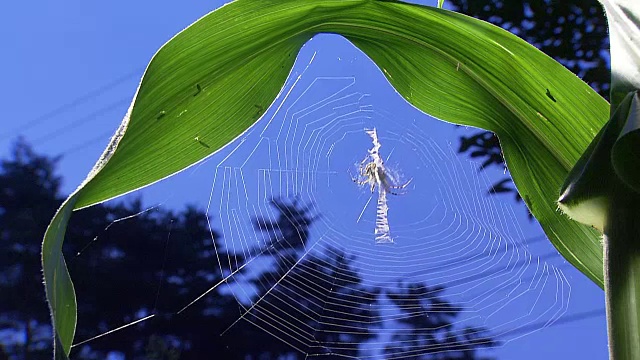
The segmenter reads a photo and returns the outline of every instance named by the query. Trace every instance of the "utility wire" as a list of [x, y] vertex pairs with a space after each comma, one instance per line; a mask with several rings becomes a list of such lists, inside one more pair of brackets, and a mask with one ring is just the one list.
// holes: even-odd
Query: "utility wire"
[[[484, 252], [471, 254], [462, 258], [454, 259], [444, 263], [440, 263], [428, 268], [412, 272], [405, 275], [405, 278], [409, 278], [428, 274], [434, 271], [440, 271], [446, 268], [457, 265], [463, 262], [469, 261], [486, 256], [489, 257], [505, 253], [509, 250], [505, 249], [498, 250], [491, 252]], [[540, 235], [526, 239], [524, 240], [525, 244], [531, 244], [540, 242], [546, 239], [546, 235]], [[536, 257], [539, 260], [547, 260], [559, 256], [559, 252], [555, 251]], [[512, 266], [521, 265], [527, 262], [529, 260], [525, 259], [526, 260], [514, 263]], [[476, 278], [480, 275], [486, 275], [487, 271], [483, 273], [474, 275], [472, 277]], [[534, 262], [536, 259], [532, 259]]]
[[447, 288], [451, 288], [457, 286], [466, 284], [474, 281], [483, 279], [490, 276], [497, 275], [501, 273], [510, 273], [513, 269], [518, 267], [523, 266], [530, 262], [534, 262], [537, 258], [537, 260], [542, 261], [558, 257], [560, 255], [556, 252], [552, 252], [539, 256], [530, 260], [526, 259], [512, 263], [506, 264], [506, 267], [500, 267], [495, 270], [482, 272], [462, 278], [440, 284], [437, 284]]
[[86, 148], [92, 146], [96, 145], [97, 142], [108, 139], [109, 137], [115, 133], [115, 130], [110, 130], [100, 134], [94, 137], [90, 138], [86, 141], [82, 143], [73, 146], [62, 151], [61, 150], [61, 155], [66, 156], [70, 154]]
[[[68, 131], [79, 125], [88, 123], [97, 120], [101, 116], [119, 108], [127, 104], [131, 101], [130, 97], [125, 97], [103, 107], [86, 116], [80, 118], [66, 125], [33, 140], [32, 141], [40, 145], [54, 140], [64, 134]], [[114, 129], [110, 132], [115, 132], [115, 127]]]
[[64, 113], [97, 97], [112, 89], [130, 79], [140, 75], [144, 68], [139, 68], [125, 75], [92, 91], [88, 92], [83, 95], [44, 114], [37, 117], [15, 129], [10, 130], [10, 131], [0, 134], [0, 140], [3, 140], [29, 129], [49, 119]]
[[497, 338], [515, 335], [522, 335], [545, 328], [567, 324], [585, 320], [598, 317], [602, 317], [606, 315], [604, 308], [592, 309], [594, 310], [585, 311], [563, 316], [549, 325], [549, 320], [529, 324], [495, 335]]

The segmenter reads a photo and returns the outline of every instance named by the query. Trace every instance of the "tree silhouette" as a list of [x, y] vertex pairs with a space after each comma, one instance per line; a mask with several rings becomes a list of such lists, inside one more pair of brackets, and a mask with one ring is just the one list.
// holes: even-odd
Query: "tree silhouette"
[[[202, 336], [205, 328], [214, 324], [219, 327], [220, 313], [236, 307], [229, 297], [207, 296], [179, 317], [175, 312], [220, 279], [224, 266], [217, 263], [207, 216], [191, 206], [178, 213], [159, 209], [143, 211], [139, 200], [127, 204], [97, 205], [76, 213], [68, 226], [64, 251], [78, 296], [78, 323], [76, 339], [84, 340], [131, 322], [147, 314], [158, 314], [154, 319], [73, 348], [72, 358], [105, 358], [108, 352], [118, 351], [128, 359], [145, 358], [173, 358], [178, 352], [185, 359], [201, 347], [211, 348], [212, 339]], [[0, 233], [3, 245], [0, 249], [0, 292], [8, 295], [0, 297], [0, 329], [5, 336], [1, 340], [4, 353], [14, 359], [51, 359], [51, 326], [42, 283], [40, 252], [42, 237], [49, 222], [63, 199], [59, 194], [61, 179], [53, 173], [57, 160], [37, 155], [22, 139], [15, 144], [10, 159], [0, 161]], [[217, 348], [224, 345], [213, 342]], [[219, 238], [214, 232], [213, 239]]]
[[51, 159], [35, 154], [23, 139], [19, 139], [13, 148], [11, 159], [0, 161], [0, 234], [2, 245], [0, 249], [0, 293], [4, 294], [0, 299], [0, 329], [12, 332], [25, 340], [4, 342], [5, 351], [10, 355], [16, 355], [23, 359], [50, 359], [49, 346], [51, 339], [48, 310], [43, 291], [40, 258], [40, 243], [47, 225], [61, 201], [56, 195], [62, 180], [53, 173], [57, 159]]
[[[330, 249], [322, 253], [309, 252], [309, 227], [320, 217], [313, 214], [313, 206], [306, 204], [301, 204], [298, 198], [289, 201], [277, 198], [270, 202], [277, 211], [277, 219], [258, 218], [254, 220], [254, 226], [259, 231], [265, 232], [271, 237], [268, 245], [271, 250], [268, 254], [277, 260], [273, 269], [264, 272], [252, 282], [263, 292], [259, 296], [263, 299], [256, 305], [255, 310], [250, 316], [250, 321], [278, 337], [285, 339], [290, 345], [269, 353], [267, 358], [277, 358], [285, 354], [299, 358], [305, 358], [299, 353], [292, 353], [291, 345], [305, 353], [325, 354], [324, 358], [332, 358], [326, 355], [336, 352], [332, 349], [332, 344], [349, 343], [348, 348], [342, 348], [339, 352], [341, 356], [357, 357], [359, 344], [375, 336], [369, 324], [368, 320], [378, 315], [369, 305], [376, 301], [377, 289], [368, 289], [362, 284], [362, 280], [352, 264], [353, 259], [338, 249]], [[297, 336], [287, 336], [287, 324], [294, 324], [301, 329]], [[264, 356], [263, 349], [256, 349], [255, 356]], [[345, 306], [349, 306], [349, 313], [344, 312]]]
[[[231, 272], [230, 264], [242, 264], [249, 259], [220, 247], [218, 234], [210, 232], [208, 215], [191, 206], [177, 212], [157, 208], [143, 209], [140, 200], [123, 203], [97, 205], [76, 213], [68, 226], [64, 251], [78, 296], [78, 322], [76, 339], [81, 342], [152, 314], [154, 318], [73, 347], [71, 357], [77, 359], [105, 359], [110, 352], [118, 352], [126, 359], [182, 360], [215, 358], [226, 359], [254, 359], [303, 358], [302, 353], [320, 354], [325, 358], [358, 357], [360, 345], [376, 337], [381, 321], [374, 305], [385, 297], [396, 303], [399, 312], [408, 312], [407, 297], [417, 305], [425, 302], [418, 296], [428, 288], [420, 284], [400, 284], [395, 292], [365, 285], [353, 258], [340, 249], [324, 247], [322, 252], [311, 250], [310, 228], [319, 217], [311, 206], [295, 200], [273, 199], [276, 217], [254, 219], [254, 228], [271, 239], [251, 255], [272, 258], [273, 264], [251, 279], [240, 280], [237, 285], [259, 289], [249, 305], [213, 286]], [[40, 243], [48, 222], [62, 201], [59, 191], [61, 180], [54, 172], [56, 160], [35, 154], [24, 141], [17, 141], [10, 159], [0, 161], [0, 226], [3, 245], [0, 249], [0, 292], [9, 295], [0, 297], [0, 359], [49, 359], [51, 355], [51, 331], [40, 271]], [[492, 342], [473, 328], [465, 335], [446, 334], [452, 342], [438, 344], [448, 354], [467, 353], [465, 359], [476, 359], [473, 350]], [[424, 329], [433, 324], [435, 315], [400, 318], [410, 330], [398, 335], [407, 340], [427, 343]], [[285, 324], [295, 323], [302, 329], [301, 336], [288, 336]], [[439, 322], [445, 325], [458, 315], [453, 307]], [[177, 311], [211, 289], [210, 293], [181, 312]], [[444, 300], [429, 295], [431, 303], [445, 304]], [[274, 335], [287, 340], [289, 344], [274, 339]], [[390, 346], [391, 353], [399, 348]]]
[[[538, 0], [506, 1], [502, 0], [451, 0], [447, 2], [457, 11], [490, 22], [507, 30], [522, 38], [562, 64], [590, 85], [604, 97], [608, 98], [610, 77], [608, 59], [609, 43], [606, 20], [602, 7], [597, 0], [568, 0], [564, 1]], [[480, 131], [470, 136], [461, 136], [459, 151], [482, 161], [480, 168], [484, 169], [491, 166], [504, 167], [504, 161], [497, 137], [492, 132]], [[489, 190], [489, 194], [504, 193], [513, 193], [517, 202], [522, 200], [513, 186], [510, 177], [505, 177], [494, 184]]]
[[[143, 213], [139, 201], [126, 206], [118, 205], [110, 207], [100, 206], [90, 208], [73, 219], [68, 230], [69, 252], [69, 268], [81, 301], [78, 307], [78, 324], [77, 339], [85, 339], [97, 335], [95, 329], [101, 332], [114, 329], [150, 314], [156, 314], [155, 318], [133, 327], [90, 342], [92, 350], [111, 351], [116, 350], [124, 354], [127, 359], [146, 357], [145, 347], [155, 348], [163, 340], [173, 344], [173, 350], [181, 352], [181, 359], [190, 352], [197, 351], [200, 341], [210, 342], [197, 338], [199, 327], [217, 317], [217, 308], [225, 303], [216, 297], [205, 297], [181, 316], [177, 316], [175, 312], [205, 291], [214, 283], [221, 279], [221, 268], [217, 262], [205, 214], [190, 206], [179, 213], [156, 209]], [[93, 222], [95, 227], [89, 238], [97, 237], [102, 246], [92, 245], [82, 250], [77, 250], [88, 242], [86, 225]], [[134, 217], [112, 224], [113, 219], [121, 219], [132, 214], [139, 214]], [[73, 241], [80, 237], [85, 241]], [[82, 255], [74, 256], [78, 251]]]
[[[254, 220], [255, 228], [270, 233], [272, 245], [284, 242], [282, 246], [275, 245], [279, 252], [271, 254], [278, 260], [275, 269], [262, 273], [254, 282], [262, 290], [262, 302], [257, 305], [258, 311], [251, 315], [251, 322], [271, 332], [304, 352], [322, 355], [326, 358], [358, 357], [361, 345], [377, 336], [376, 332], [382, 324], [381, 316], [372, 305], [381, 301], [384, 296], [391, 301], [401, 315], [397, 321], [405, 330], [395, 333], [385, 350], [385, 355], [391, 357], [400, 356], [413, 359], [480, 360], [476, 350], [483, 347], [495, 346], [496, 342], [488, 336], [484, 329], [468, 327], [460, 331], [451, 324], [461, 310], [441, 298], [442, 287], [428, 287], [421, 283], [399, 283], [394, 291], [365, 286], [359, 273], [353, 264], [355, 258], [338, 249], [328, 248], [322, 254], [304, 253], [309, 247], [308, 227], [319, 217], [313, 214], [311, 206], [300, 204], [298, 199], [288, 202], [281, 199], [274, 199], [271, 204], [279, 211], [275, 220], [260, 218]], [[306, 336], [286, 337], [287, 327], [282, 324], [294, 324], [296, 319], [303, 319], [311, 331]], [[285, 347], [263, 358], [276, 358], [288, 353]], [[298, 353], [288, 355], [302, 358]], [[331, 347], [338, 345], [339, 351]], [[265, 354], [257, 352], [256, 357]], [[300, 260], [301, 254], [307, 255]]]
[[400, 311], [401, 315], [398, 321], [406, 330], [399, 330], [393, 335], [391, 343], [385, 350], [386, 354], [393, 357], [402, 356], [422, 360], [475, 360], [488, 359], [478, 357], [477, 351], [479, 348], [496, 346], [496, 341], [489, 337], [485, 329], [473, 327], [466, 327], [461, 331], [455, 328], [452, 323], [462, 309], [442, 299], [443, 287], [429, 287], [420, 283], [405, 284], [399, 282], [397, 291], [387, 291], [386, 295]]

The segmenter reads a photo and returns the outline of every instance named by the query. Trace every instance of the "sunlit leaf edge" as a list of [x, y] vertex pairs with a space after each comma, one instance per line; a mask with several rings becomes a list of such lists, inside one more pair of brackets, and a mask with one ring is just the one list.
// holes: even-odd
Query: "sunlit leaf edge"
[[[479, 126], [495, 131], [502, 140], [507, 162], [520, 189], [528, 188], [524, 176], [531, 176], [531, 167], [527, 168], [527, 156], [516, 136], [509, 133], [509, 121], [527, 119], [532, 109], [537, 113], [536, 120], [577, 122], [569, 125], [582, 132], [574, 136], [569, 151], [553, 143], [558, 141], [558, 134], [544, 134], [545, 126], [527, 123], [514, 129], [535, 139], [536, 144], [549, 146], [559, 157], [554, 160], [568, 173], [567, 165], [573, 165], [603, 121], [599, 119], [606, 103], [577, 78], [529, 45], [505, 31], [483, 22], [441, 10], [396, 2], [372, 1], [309, 1], [301, 4], [295, 0], [279, 2], [239, 0], [206, 16], [179, 34], [162, 48], [150, 64], [139, 89], [147, 86], [155, 97], [148, 96], [143, 104], [137, 95], [133, 105], [132, 123], [148, 124], [161, 119], [162, 112], [156, 110], [181, 97], [167, 90], [183, 90], [184, 86], [163, 86], [163, 76], [184, 68], [184, 62], [211, 48], [205, 45], [221, 40], [206, 32], [208, 26], [226, 26], [216, 34], [224, 38], [235, 31], [235, 42], [251, 28], [259, 29], [262, 41], [254, 41], [255, 48], [248, 47], [247, 59], [255, 60], [261, 46], [274, 48], [269, 41], [297, 49], [315, 33], [324, 32], [342, 33], [380, 65], [395, 57], [400, 66], [408, 64], [426, 85], [425, 93], [414, 91], [401, 68], [381, 66], [389, 80], [411, 104], [446, 121]], [[534, 214], [539, 217], [552, 241], [569, 260], [602, 287], [601, 269], [593, 259], [584, 260], [572, 253], [579, 246], [585, 246], [597, 255], [600, 250], [598, 241], [564, 244], [554, 231], [553, 223], [566, 221], [557, 214], [544, 224], [551, 204], [539, 200], [557, 195], [528, 193], [523, 197]], [[84, 200], [75, 207], [80, 207], [105, 200], [154, 182], [179, 170], [173, 169], [165, 174], [133, 182], [128, 190], [117, 189], [108, 196], [93, 197], [86, 189], [89, 183], [96, 190], [111, 184], [105, 178], [127, 174], [128, 180], [142, 177], [135, 167], [124, 167], [110, 157], [76, 195]], [[531, 76], [516, 76], [534, 72], [550, 72], [550, 66], [553, 74], [540, 77], [560, 101], [566, 102], [561, 109], [551, 106], [541, 90], [517, 92], [532, 84]], [[384, 40], [398, 34], [397, 47], [406, 50], [421, 44], [427, 46], [416, 52], [425, 57], [421, 71], [416, 70], [417, 63], [408, 63], [402, 52], [384, 48], [390, 42], [380, 43], [381, 36]], [[140, 162], [158, 162], [157, 147], [141, 146], [139, 140], [133, 151]], [[288, 74], [292, 61], [282, 63], [278, 78], [264, 81], [272, 85], [267, 92], [271, 102], [284, 82], [282, 74]], [[523, 84], [506, 84], [496, 78], [496, 69], [510, 68], [510, 80], [521, 80]], [[240, 135], [241, 131], [230, 138], [216, 140], [222, 145], [201, 152], [195, 161], [202, 159]], [[64, 226], [55, 229], [50, 226], [44, 241], [53, 237], [60, 239], [64, 236]], [[126, 135], [121, 141], [110, 145], [116, 155], [127, 141]], [[567, 110], [576, 104], [589, 109], [580, 115]], [[146, 108], [146, 118], [136, 118], [135, 108]], [[580, 233], [593, 241], [597, 234], [584, 229]], [[428, 77], [447, 81], [442, 88], [435, 88], [436, 81], [430, 81]], [[487, 47], [494, 50], [494, 59], [481, 51]], [[243, 116], [252, 124], [261, 114]], [[193, 92], [194, 79], [182, 79]], [[69, 336], [61, 334], [62, 344], [70, 344]], [[182, 40], [191, 41], [190, 47], [179, 48]], [[513, 69], [514, 50], [517, 54], [518, 69]], [[269, 37], [269, 25], [277, 36], [275, 40]], [[74, 204], [67, 202], [61, 210], [66, 212]], [[476, 47], [462, 46], [459, 41], [474, 43]], [[181, 165], [180, 169], [192, 164], [195, 160], [191, 159]], [[45, 270], [45, 282], [54, 282]], [[235, 24], [229, 24], [230, 19], [243, 19]], [[561, 81], [568, 81], [572, 84], [566, 88]], [[437, 77], [427, 71], [440, 71]], [[270, 16], [278, 21], [266, 23]], [[519, 157], [524, 165], [518, 168]], [[204, 111], [202, 105], [193, 109]], [[194, 60], [193, 68], [201, 64]], [[540, 216], [542, 208], [548, 212]], [[574, 120], [588, 117], [586, 121]], [[67, 299], [75, 299], [72, 293]]]

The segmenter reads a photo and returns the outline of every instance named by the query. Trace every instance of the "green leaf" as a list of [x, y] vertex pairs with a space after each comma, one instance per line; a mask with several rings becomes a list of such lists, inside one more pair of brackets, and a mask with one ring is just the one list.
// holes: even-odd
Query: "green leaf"
[[612, 358], [624, 360], [640, 359], [640, 308], [637, 303], [640, 298], [640, 241], [640, 193], [633, 186], [639, 184], [637, 151], [640, 147], [640, 142], [636, 125], [640, 122], [640, 96], [636, 90], [626, 96], [613, 114], [611, 119], [594, 140], [569, 175], [563, 189], [559, 204], [564, 211], [577, 221], [588, 223], [601, 228], [604, 233], [603, 241], [605, 253], [604, 262], [605, 270], [605, 290], [607, 306], [610, 353]]
[[605, 290], [610, 358], [618, 360], [634, 360], [640, 358], [640, 307], [637, 303], [640, 299], [640, 248], [640, 222], [638, 218], [640, 211], [640, 193], [630, 192], [623, 186], [614, 189], [610, 197], [613, 205], [610, 212], [604, 238], [605, 248]]
[[640, 139], [640, 97], [637, 90], [634, 95], [628, 110], [624, 125], [619, 134], [612, 151], [612, 165], [617, 175], [624, 184], [632, 189], [637, 193], [640, 193], [640, 153], [639, 149]]
[[[584, 83], [559, 64], [522, 40], [500, 28], [453, 12], [394, 1], [348, 0], [238, 0], [210, 13], [177, 35], [160, 49], [149, 64], [123, 124], [87, 180], [61, 209], [46, 233], [43, 259], [55, 259], [61, 256], [59, 252], [69, 211], [104, 201], [163, 179], [205, 158], [239, 136], [261, 117], [281, 89], [301, 46], [318, 32], [341, 34], [362, 50], [377, 64], [394, 87], [412, 105], [442, 120], [495, 131], [501, 141], [506, 161], [520, 193], [552, 242], [565, 257], [599, 286], [603, 286], [602, 253], [598, 232], [568, 219], [556, 211], [556, 199], [563, 180], [608, 118], [608, 104]], [[72, 287], [66, 285], [64, 294], [57, 293], [67, 271], [59, 264], [53, 272], [45, 270], [45, 282], [57, 332], [66, 350], [72, 338], [66, 326], [71, 318], [59, 321], [61, 307], [71, 309], [75, 304]]]
[[610, 33], [612, 60], [611, 119], [592, 142], [571, 171], [562, 188], [558, 206], [572, 218], [585, 224], [590, 225], [604, 232], [610, 216], [612, 201], [610, 196], [615, 188], [626, 186], [636, 192], [640, 192], [640, 140], [640, 99], [637, 92], [640, 88], [640, 2], [633, 0], [600, 0], [606, 11]]
[[612, 110], [617, 109], [620, 103], [628, 93], [640, 89], [640, 2], [636, 0], [599, 0], [605, 7], [610, 35], [611, 63], [612, 75], [611, 88]]
[[612, 64], [611, 119], [592, 142], [570, 173], [563, 187], [559, 205], [567, 214], [580, 222], [593, 225], [603, 231], [606, 306], [610, 355], [612, 359], [631, 360], [640, 359], [640, 286], [640, 218], [640, 86], [640, 3], [636, 0], [600, 0], [605, 7], [610, 31]]
[[[605, 290], [608, 319], [610, 357], [621, 360], [632, 360], [640, 358], [640, 307], [638, 303], [640, 297], [640, 240], [640, 192], [630, 187], [615, 164], [628, 157], [624, 150], [620, 150], [621, 142], [630, 143], [627, 130], [631, 122], [637, 124], [640, 120], [640, 96], [637, 91], [629, 94], [621, 103], [607, 128], [619, 130], [619, 135], [612, 131], [615, 137], [613, 149], [609, 148], [613, 162], [609, 166], [611, 170], [603, 174], [610, 187], [607, 198], [610, 205], [606, 215], [607, 222], [604, 231], [605, 263]], [[632, 175], [637, 184], [639, 178], [637, 173], [638, 159], [635, 154], [635, 161], [631, 169], [635, 174], [627, 172], [626, 176]], [[636, 135], [633, 150], [630, 154], [637, 153], [640, 143]]]
[[46, 293], [54, 328], [54, 351], [56, 360], [66, 360], [71, 347], [75, 331], [77, 316], [77, 307], [74, 288], [62, 252], [62, 246], [66, 229], [76, 198], [72, 195], [63, 204], [54, 217], [47, 230], [42, 244], [42, 262]]
[[[612, 87], [611, 91], [612, 105], [612, 112], [618, 108], [620, 103], [629, 94], [640, 90], [640, 2], [636, 0], [601, 0], [606, 9], [611, 41]], [[625, 184], [640, 193], [640, 153], [637, 149], [640, 142], [640, 102], [636, 93], [634, 101], [628, 110], [629, 114], [624, 120], [624, 126], [620, 131], [618, 138], [612, 151], [612, 162], [616, 173]]]
[[615, 189], [628, 186], [630, 191], [640, 192], [640, 155], [637, 150], [640, 146], [640, 97], [636, 91], [628, 94], [620, 104], [608, 123], [593, 140], [590, 145], [571, 171], [562, 187], [559, 206], [565, 213], [575, 220], [594, 227], [606, 233], [606, 225], [609, 221], [611, 207], [615, 206], [612, 202], [611, 195]]
[[444, 0], [438, 0], [437, 8], [438, 6], [438, 8], [442, 8], [444, 3]]

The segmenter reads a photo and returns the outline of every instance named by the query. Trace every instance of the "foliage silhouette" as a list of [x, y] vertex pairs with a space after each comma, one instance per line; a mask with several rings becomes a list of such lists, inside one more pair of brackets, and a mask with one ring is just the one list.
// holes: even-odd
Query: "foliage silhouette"
[[[222, 359], [276, 359], [284, 356], [303, 358], [302, 354], [283, 342], [275, 340], [272, 334], [283, 336], [281, 321], [300, 319], [312, 331], [308, 334], [313, 341], [302, 343], [294, 338], [287, 340], [303, 352], [324, 354], [324, 358], [338, 358], [330, 344], [346, 341], [352, 346], [340, 350], [340, 354], [357, 357], [360, 345], [374, 338], [382, 321], [374, 306], [384, 296], [395, 302], [400, 312], [408, 311], [398, 295], [426, 288], [424, 284], [401, 284], [394, 293], [365, 285], [354, 264], [355, 258], [336, 248], [325, 249], [322, 253], [310, 251], [310, 228], [320, 217], [310, 205], [294, 200], [274, 199], [271, 203], [276, 211], [276, 218], [254, 218], [255, 231], [264, 233], [269, 239], [254, 255], [272, 258], [273, 264], [249, 281], [240, 276], [239, 285], [258, 289], [251, 301], [262, 300], [252, 308], [227, 292], [217, 289], [180, 313], [176, 312], [222, 279], [222, 274], [232, 271], [230, 264], [243, 264], [246, 259], [240, 254], [224, 251], [217, 233], [210, 233], [207, 215], [190, 205], [178, 213], [158, 208], [143, 209], [140, 199], [125, 203], [97, 205], [80, 211], [69, 224], [65, 254], [79, 294], [78, 340], [88, 339], [150, 314], [155, 314], [154, 318], [77, 346], [72, 350], [72, 357], [78, 359], [105, 359], [110, 352], [118, 352], [127, 359], [184, 360], [210, 358], [212, 353]], [[25, 141], [19, 140], [14, 147], [11, 159], [0, 161], [0, 224], [3, 245], [0, 249], [0, 292], [12, 295], [0, 297], [0, 329], [22, 336], [27, 342], [0, 339], [4, 357], [14, 359], [49, 359], [51, 353], [49, 316], [43, 292], [40, 265], [40, 240], [51, 218], [63, 199], [60, 193], [61, 179], [54, 173], [57, 158], [49, 158], [36, 154]], [[453, 337], [451, 346], [440, 343], [448, 356], [455, 356], [463, 345], [471, 356], [464, 359], [476, 359], [473, 349], [493, 342], [487, 337], [481, 337], [487, 342]], [[420, 317], [399, 320], [409, 328], [424, 328], [433, 322], [435, 314]], [[458, 315], [454, 307], [447, 316], [441, 315], [440, 325], [446, 325]], [[402, 336], [424, 342], [424, 333], [408, 331]], [[437, 303], [447, 303], [436, 297]]]
[[[506, 1], [502, 0], [448, 0], [454, 10], [489, 22], [501, 27], [519, 36], [562, 64], [593, 87], [602, 96], [608, 99], [610, 84], [610, 78], [608, 57], [609, 43], [606, 20], [603, 9], [597, 0], [574, 0], [562, 1], [540, 0]], [[479, 131], [469, 136], [461, 136], [458, 153], [467, 153], [471, 157], [482, 161], [481, 170], [491, 166], [505, 168], [501, 150], [496, 135], [487, 131]], [[512, 193], [518, 203], [522, 200], [513, 185], [510, 177], [505, 177], [494, 184], [488, 192], [492, 194], [503, 193]]]
[[[219, 280], [222, 267], [217, 264], [206, 215], [191, 206], [178, 213], [157, 209], [142, 212], [140, 200], [126, 204], [98, 205], [79, 212], [69, 225], [65, 250], [69, 268], [74, 275], [76, 290], [83, 294], [79, 304], [78, 340], [86, 339], [135, 320], [146, 314], [158, 314], [155, 319], [89, 342], [74, 349], [73, 358], [105, 358], [109, 351], [120, 351], [127, 359], [150, 358], [169, 344], [165, 354], [180, 352], [182, 359], [197, 351], [201, 343], [212, 344], [211, 338], [201, 339], [202, 326], [208, 329], [219, 323], [220, 315], [227, 307], [235, 307], [235, 302], [225, 297], [206, 297], [183, 316], [177, 317], [172, 313], [209, 287], [212, 282]], [[1, 342], [7, 355], [19, 359], [51, 359], [51, 329], [42, 284], [40, 265], [40, 240], [51, 218], [63, 199], [60, 193], [61, 179], [54, 174], [56, 160], [35, 154], [22, 139], [14, 145], [12, 158], [1, 162], [0, 175], [0, 224], [3, 245], [0, 249], [0, 292], [11, 295], [0, 297], [0, 328], [16, 336], [8, 336]], [[20, 334], [24, 340], [16, 339]]]
[[487, 329], [468, 327], [461, 331], [454, 329], [452, 324], [462, 309], [453, 305], [442, 298], [444, 287], [429, 287], [423, 284], [404, 284], [400, 282], [396, 291], [387, 291], [386, 295], [400, 311], [403, 316], [397, 321], [410, 331], [400, 329], [393, 335], [391, 343], [406, 344], [399, 346], [387, 347], [384, 352], [391, 357], [408, 356], [413, 359], [426, 360], [487, 360], [487, 357], [478, 357], [478, 348], [497, 346], [497, 342], [489, 337]]
[[[375, 292], [365, 288], [360, 278], [346, 254], [336, 249], [331, 249], [320, 254], [311, 251], [309, 241], [309, 227], [320, 217], [313, 214], [313, 206], [300, 203], [299, 198], [295, 198], [291, 201], [276, 198], [271, 201], [271, 205], [277, 210], [277, 219], [257, 218], [253, 220], [256, 230], [268, 233], [270, 254], [276, 260], [274, 268], [264, 272], [253, 281], [254, 285], [262, 290], [261, 301], [254, 308], [250, 321], [258, 326], [262, 327], [288, 342], [302, 352], [323, 354], [329, 358], [335, 352], [329, 344], [340, 342], [340, 336], [353, 346], [343, 349], [339, 353], [344, 356], [357, 356], [359, 345], [374, 336], [373, 330], [364, 319], [371, 319], [377, 315], [369, 306], [375, 299]], [[288, 323], [298, 324], [302, 322], [305, 326], [304, 336], [292, 337], [288, 335], [282, 325]], [[342, 307], [352, 299], [349, 313], [345, 314]], [[358, 299], [358, 304], [353, 308], [353, 298]], [[322, 319], [332, 318], [331, 325]], [[302, 358], [298, 352], [289, 355]]]
[[[461, 332], [452, 325], [461, 310], [441, 298], [442, 287], [428, 287], [424, 284], [399, 282], [394, 291], [365, 285], [354, 264], [355, 257], [347, 255], [344, 251], [330, 247], [318, 255], [310, 249], [308, 228], [319, 216], [313, 215], [312, 206], [299, 203], [299, 198], [290, 202], [280, 199], [273, 199], [271, 203], [279, 212], [275, 220], [260, 218], [254, 220], [254, 227], [271, 235], [270, 243], [285, 243], [281, 248], [275, 269], [264, 273], [254, 281], [257, 286], [270, 291], [262, 300], [257, 313], [264, 317], [255, 316], [250, 320], [259, 326], [268, 328], [281, 338], [287, 336], [286, 332], [264, 320], [266, 313], [272, 321], [276, 319], [283, 323], [292, 323], [301, 318], [300, 312], [304, 313], [304, 322], [313, 330], [309, 344], [299, 341], [294, 345], [304, 352], [312, 352], [328, 358], [358, 357], [361, 345], [377, 336], [376, 331], [383, 326], [384, 320], [374, 306], [386, 298], [390, 299], [399, 314], [397, 322], [404, 330], [395, 333], [384, 352], [388, 357], [402, 356], [414, 359], [472, 360], [481, 359], [477, 353], [478, 348], [495, 346], [497, 342], [490, 337], [485, 329], [469, 327]], [[331, 344], [339, 344], [340, 350], [333, 349]], [[287, 339], [291, 344], [296, 338]], [[404, 343], [408, 346], [397, 346]]]
[[6, 296], [0, 296], [0, 329], [6, 330], [10, 329], [24, 338], [24, 346], [11, 342], [4, 343], [5, 351], [8, 355], [16, 355], [24, 359], [50, 359], [50, 348], [51, 336], [48, 311], [42, 286], [42, 274], [40, 268], [40, 243], [48, 222], [61, 202], [57, 194], [62, 180], [53, 173], [57, 159], [51, 159], [35, 154], [23, 139], [19, 139], [12, 150], [11, 159], [0, 161], [0, 234], [2, 245], [0, 249], [0, 292]]

